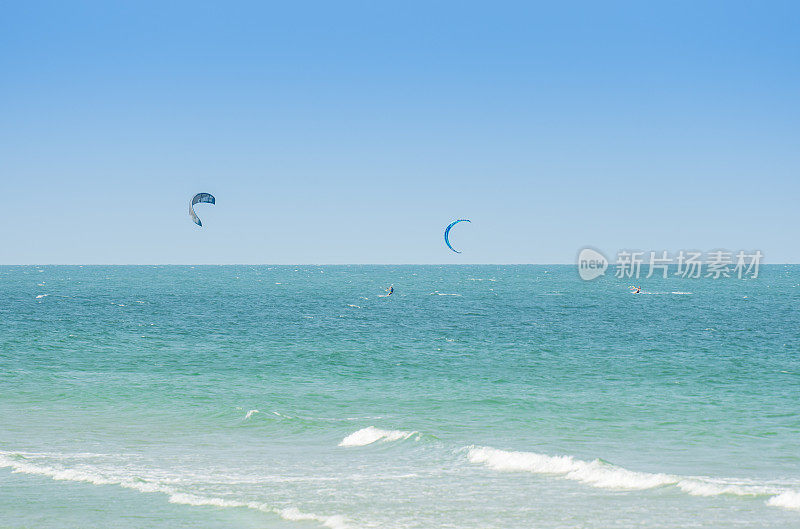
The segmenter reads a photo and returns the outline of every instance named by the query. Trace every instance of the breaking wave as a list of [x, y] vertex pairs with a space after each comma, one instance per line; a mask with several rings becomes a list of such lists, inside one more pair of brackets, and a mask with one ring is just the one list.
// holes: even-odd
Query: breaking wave
[[354, 432], [342, 439], [338, 446], [346, 447], [365, 446], [379, 441], [384, 442], [389, 442], [407, 439], [413, 436], [418, 436], [418, 432], [414, 431], [388, 430], [383, 430], [370, 426]]
[[504, 471], [525, 471], [535, 473], [560, 475], [566, 478], [600, 488], [636, 490], [641, 490], [676, 483], [675, 477], [664, 474], [653, 474], [632, 471], [596, 460], [588, 462], [568, 456], [551, 456], [530, 452], [515, 452], [483, 447], [473, 447], [468, 450], [468, 459], [474, 463], [481, 463], [495, 470]]
[[314, 521], [331, 529], [347, 529], [348, 525], [342, 515], [322, 515], [304, 512], [294, 507], [278, 508], [259, 502], [247, 502], [216, 497], [205, 496], [179, 491], [172, 487], [157, 482], [144, 480], [134, 476], [126, 477], [117, 477], [103, 473], [86, 465], [79, 465], [79, 468], [69, 468], [28, 462], [23, 454], [10, 452], [0, 452], [0, 468], [10, 468], [13, 472], [50, 477], [54, 480], [62, 480], [87, 483], [98, 485], [114, 485], [147, 493], [159, 493], [166, 494], [170, 503], [194, 506], [209, 506], [223, 508], [247, 508], [277, 515], [287, 521]]
[[261, 502], [246, 502], [221, 498], [182, 493], [176, 493], [169, 496], [170, 503], [198, 506], [211, 506], [225, 508], [246, 508], [263, 512], [275, 514], [288, 521], [314, 521], [332, 529], [347, 529], [348, 526], [343, 516], [337, 515], [325, 516], [301, 511], [295, 507], [283, 508], [276, 508]]
[[694, 476], [681, 476], [670, 474], [632, 471], [597, 459], [591, 461], [587, 461], [568, 456], [552, 456], [534, 452], [508, 451], [487, 447], [466, 447], [468, 461], [477, 464], [482, 464], [494, 470], [505, 472], [526, 472], [555, 475], [598, 488], [621, 490], [643, 490], [668, 486], [673, 486], [684, 492], [693, 496], [710, 496], [725, 495], [748, 496], [769, 496], [765, 503], [769, 506], [800, 510], [800, 493], [782, 486], [760, 483], [747, 480], [731, 480]]
[[792, 491], [785, 491], [767, 500], [767, 505], [785, 508], [795, 510], [800, 510], [800, 492]]

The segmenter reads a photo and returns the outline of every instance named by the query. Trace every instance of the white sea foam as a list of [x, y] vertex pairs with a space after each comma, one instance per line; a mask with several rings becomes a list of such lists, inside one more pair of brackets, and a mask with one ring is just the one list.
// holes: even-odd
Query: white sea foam
[[698, 496], [734, 495], [741, 496], [754, 496], [779, 494], [782, 490], [777, 487], [749, 482], [733, 480], [727, 480], [711, 478], [693, 478], [682, 479], [677, 483], [677, 487], [691, 495]]
[[253, 415], [257, 413], [260, 413], [259, 410], [255, 409], [250, 409], [246, 414], [244, 418], [245, 420], [250, 418]]
[[346, 447], [363, 446], [374, 443], [378, 441], [387, 442], [403, 440], [419, 434], [415, 431], [384, 430], [370, 426], [352, 433], [344, 438], [339, 444], [339, 446]]
[[84, 470], [65, 468], [60, 468], [30, 463], [26, 461], [12, 458], [5, 455], [0, 455], [0, 467], [6, 467], [11, 468], [13, 473], [20, 473], [45, 476], [52, 478], [54, 480], [64, 480], [89, 483], [97, 485], [102, 485], [117, 484], [112, 480], [108, 479], [99, 474]]
[[175, 490], [172, 488], [158, 483], [141, 480], [124, 479], [120, 481], [118, 484], [123, 487], [140, 491], [146, 493], [157, 493], [172, 494]]
[[324, 526], [333, 529], [345, 529], [348, 527], [344, 518], [340, 515], [323, 516], [315, 514], [303, 512], [295, 508], [284, 508], [275, 512], [283, 518], [290, 521], [315, 521], [320, 523]]
[[468, 459], [474, 463], [481, 463], [495, 470], [504, 471], [524, 471], [536, 473], [561, 475], [566, 478], [600, 488], [632, 490], [643, 490], [674, 483], [678, 478], [665, 474], [644, 473], [632, 471], [596, 460], [588, 462], [568, 456], [551, 456], [530, 452], [514, 452], [485, 447], [471, 447], [468, 452]]
[[794, 510], [800, 510], [800, 492], [796, 491], [786, 491], [772, 497], [766, 501], [766, 505], [773, 506]]
[[49, 294], [39, 294], [41, 295], [37, 295], [35, 299], [39, 299], [49, 296]]
[[315, 521], [332, 529], [344, 529], [348, 527], [343, 516], [339, 515], [332, 515], [328, 516], [304, 512], [294, 507], [280, 509], [272, 507], [265, 503], [252, 501], [248, 502], [183, 493], [173, 493], [169, 498], [170, 503], [198, 506], [209, 506], [225, 508], [247, 508], [264, 512], [273, 513], [288, 521]]
[[275, 514], [288, 521], [315, 521], [331, 529], [347, 529], [345, 518], [340, 515], [322, 515], [303, 512], [293, 507], [279, 509], [260, 502], [247, 502], [216, 497], [212, 497], [177, 491], [173, 488], [157, 482], [143, 480], [132, 476], [120, 477], [105, 473], [97, 469], [92, 469], [82, 465], [78, 468], [62, 468], [28, 462], [22, 453], [4, 452], [0, 451], [0, 468], [12, 468], [11, 472], [45, 476], [53, 479], [89, 483], [96, 485], [115, 485], [148, 493], [162, 493], [167, 495], [170, 503], [194, 506], [208, 506], [224, 508], [247, 508]]
[[175, 493], [170, 495], [168, 501], [171, 503], [198, 506], [234, 507], [238, 507], [242, 508], [247, 507], [249, 503], [213, 497], [208, 497], [185, 493]]
[[757, 482], [745, 480], [730, 480], [696, 476], [686, 477], [670, 474], [641, 472], [633, 471], [598, 460], [586, 461], [569, 456], [553, 456], [531, 452], [507, 451], [486, 447], [473, 447], [467, 447], [467, 456], [470, 462], [481, 464], [498, 471], [511, 472], [527, 472], [556, 475], [599, 488], [623, 490], [642, 490], [665, 486], [675, 486], [680, 490], [694, 496], [713, 496], [724, 495], [747, 496], [769, 496], [765, 503], [769, 506], [800, 510], [800, 492], [775, 484]]
[[11, 468], [13, 473], [20, 473], [45, 476], [58, 481], [71, 481], [88, 483], [96, 485], [115, 485], [144, 492], [151, 492], [172, 493], [173, 489], [162, 484], [139, 479], [134, 476], [120, 477], [111, 475], [86, 465], [78, 465], [74, 467], [53, 466], [37, 463], [32, 463], [26, 460], [11, 456], [7, 453], [0, 453], [0, 468], [5, 467]]

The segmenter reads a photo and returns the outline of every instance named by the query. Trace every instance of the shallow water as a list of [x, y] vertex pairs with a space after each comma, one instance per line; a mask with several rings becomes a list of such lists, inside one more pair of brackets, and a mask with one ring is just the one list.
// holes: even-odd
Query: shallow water
[[[583, 283], [571, 266], [470, 266], [0, 267], [0, 527], [113, 527], [550, 528], [800, 527], [800, 266], [771, 265], [756, 279], [644, 279], [646, 295], [630, 295], [625, 282], [609, 277]], [[396, 294], [379, 298], [392, 283]]]

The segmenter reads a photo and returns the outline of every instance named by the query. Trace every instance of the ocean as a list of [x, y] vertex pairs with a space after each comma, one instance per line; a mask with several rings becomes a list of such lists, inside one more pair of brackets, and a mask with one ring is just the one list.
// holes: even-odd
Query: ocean
[[[609, 276], [582, 282], [573, 266], [6, 266], [0, 267], [0, 527], [18, 529], [82, 528], [420, 528], [574, 529], [615, 528], [797, 528], [800, 520], [800, 266], [766, 265], [757, 279], [640, 279], [644, 292], [632, 296], [628, 282]], [[380, 297], [393, 284], [393, 296]]]

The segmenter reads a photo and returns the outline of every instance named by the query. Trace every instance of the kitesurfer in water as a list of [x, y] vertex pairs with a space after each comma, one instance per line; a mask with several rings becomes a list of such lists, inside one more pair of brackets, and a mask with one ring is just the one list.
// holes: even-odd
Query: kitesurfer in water
[[394, 290], [393, 286], [392, 284], [388, 290], [387, 288], [387, 296], [391, 296], [393, 294]]
[[641, 292], [641, 288], [640, 286], [638, 287], [634, 287], [636, 288], [635, 292], [632, 293], [637, 293], [637, 294]]

